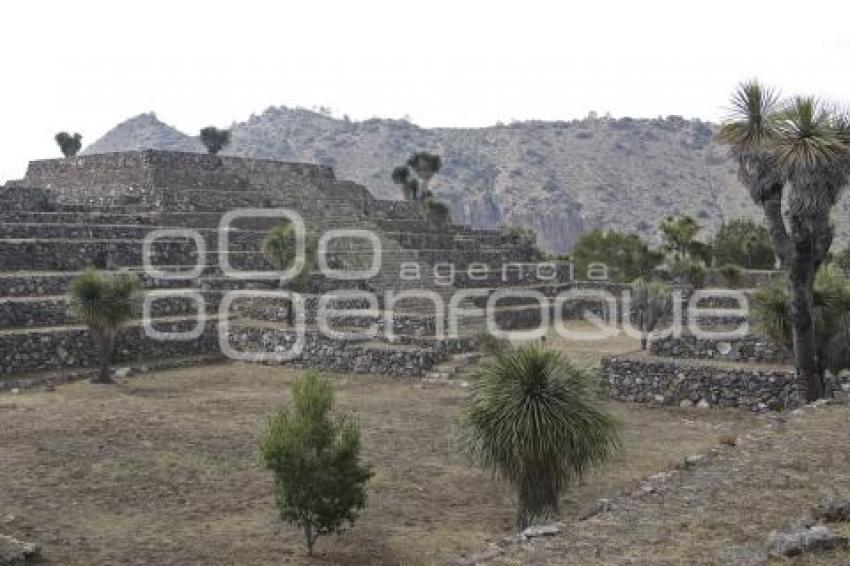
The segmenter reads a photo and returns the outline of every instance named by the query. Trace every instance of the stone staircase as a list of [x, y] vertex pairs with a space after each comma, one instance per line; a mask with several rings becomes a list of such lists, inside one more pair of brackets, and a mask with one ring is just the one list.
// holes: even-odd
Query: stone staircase
[[[87, 268], [138, 274], [144, 293], [200, 293], [209, 315], [194, 340], [158, 341], [147, 335], [140, 319], [122, 328], [116, 340], [115, 365], [133, 365], [158, 360], [220, 356], [219, 326], [226, 322], [232, 329], [223, 339], [243, 347], [278, 348], [292, 340], [292, 329], [266, 326], [280, 320], [281, 308], [255, 301], [250, 308], [235, 302], [230, 313], [218, 312], [222, 299], [228, 291], [277, 291], [276, 279], [228, 277], [220, 264], [225, 259], [237, 270], [274, 271], [260, 250], [265, 233], [280, 219], [248, 217], [234, 221], [228, 232], [229, 249], [219, 249], [219, 227], [223, 214], [236, 208], [287, 209], [298, 211], [311, 234], [320, 235], [331, 229], [364, 230], [377, 236], [381, 246], [380, 268], [374, 277], [348, 281], [334, 280], [318, 272], [311, 275], [305, 287], [308, 347], [303, 357], [290, 363], [349, 370], [422, 375], [453, 352], [469, 349], [469, 338], [484, 329], [484, 318], [465, 317], [460, 338], [453, 341], [434, 336], [435, 307], [429, 297], [408, 298], [391, 305], [385, 304], [385, 291], [433, 293], [447, 305], [458, 290], [478, 289], [482, 295], [460, 303], [465, 307], [482, 307], [485, 296], [500, 288], [538, 289], [549, 297], [564, 285], [556, 281], [542, 285], [531, 276], [533, 249], [508, 241], [496, 231], [476, 231], [460, 226], [428, 223], [420, 203], [377, 201], [360, 185], [336, 180], [329, 169], [312, 165], [160, 151], [141, 151], [32, 162], [24, 179], [0, 187], [4, 208], [0, 213], [0, 377], [92, 367], [96, 350], [88, 332], [68, 314], [67, 288], [72, 280]], [[330, 320], [356, 329], [392, 316], [395, 336], [331, 341], [318, 334], [314, 317], [319, 295], [333, 289], [371, 291], [380, 298], [375, 316], [352, 322], [352, 316], [338, 315]], [[161, 332], [186, 332], [198, 326], [194, 301], [176, 295], [159, 298], [151, 304], [151, 327]], [[354, 237], [332, 239], [325, 257], [329, 266], [364, 270], [373, 262], [371, 243]], [[151, 244], [151, 260], [157, 271], [188, 275], [197, 266], [196, 277], [169, 278], [144, 271], [143, 242], [153, 231], [193, 229], [207, 249], [201, 259], [195, 240], [167, 234]], [[531, 300], [516, 298], [499, 303], [497, 318], [508, 328], [530, 322], [515, 312], [539, 310]], [[457, 273], [449, 282], [439, 272], [439, 265], [452, 264]], [[403, 277], [404, 267], [419, 266], [420, 279]], [[528, 266], [528, 274], [520, 267], [502, 276], [505, 264]], [[485, 275], [473, 278], [464, 272], [475, 265]]]

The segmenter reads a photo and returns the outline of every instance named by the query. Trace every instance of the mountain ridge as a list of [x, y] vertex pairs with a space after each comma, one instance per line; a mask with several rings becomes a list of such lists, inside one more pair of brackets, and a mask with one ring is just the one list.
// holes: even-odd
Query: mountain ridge
[[[416, 150], [440, 153], [444, 167], [430, 184], [436, 195], [450, 205], [455, 221], [483, 229], [505, 224], [527, 226], [536, 229], [541, 247], [550, 252], [568, 252], [582, 233], [593, 228], [614, 228], [658, 241], [657, 225], [668, 215], [691, 214], [704, 226], [703, 237], [708, 237], [725, 220], [741, 217], [763, 218], [737, 179], [737, 167], [714, 139], [715, 124], [673, 116], [651, 119], [593, 117], [568, 121], [529, 121], [478, 128], [423, 128], [407, 121], [375, 118], [362, 121], [335, 118], [323, 113], [280, 105], [231, 126], [232, 140], [223, 155], [311, 162], [332, 166], [339, 177], [363, 184], [378, 198], [400, 198], [400, 191], [391, 183], [390, 172]], [[200, 141], [160, 121], [152, 112], [122, 122], [84, 150], [86, 154], [145, 148], [203, 152]], [[846, 197], [838, 206], [838, 240], [847, 241], [850, 211]]]

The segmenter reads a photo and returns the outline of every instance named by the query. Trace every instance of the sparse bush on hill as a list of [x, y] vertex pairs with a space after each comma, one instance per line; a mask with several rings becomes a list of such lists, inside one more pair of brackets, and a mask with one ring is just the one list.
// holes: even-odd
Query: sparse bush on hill
[[215, 155], [222, 149], [230, 143], [230, 130], [221, 130], [211, 126], [203, 128], [200, 132], [200, 140], [210, 154]]
[[571, 256], [575, 265], [575, 271], [577, 279], [584, 279], [593, 264], [601, 264], [607, 266], [608, 277], [611, 281], [625, 283], [630, 282], [640, 277], [647, 277], [663, 260], [663, 254], [653, 250], [639, 237], [633, 234], [624, 234], [611, 230], [593, 230], [582, 235], [574, 248]]
[[715, 265], [734, 265], [748, 269], [773, 269], [776, 263], [776, 257], [767, 228], [749, 219], [736, 219], [722, 225], [712, 242], [712, 248]]
[[332, 415], [334, 397], [331, 383], [315, 371], [307, 371], [292, 385], [293, 407], [279, 411], [271, 420], [268, 432], [261, 444], [262, 457], [265, 465], [273, 474], [275, 499], [281, 521], [302, 528], [308, 554], [312, 555], [315, 542], [321, 536], [342, 532], [345, 523], [353, 523], [366, 502], [365, 485], [372, 475], [369, 467], [360, 462], [361, 441], [359, 429], [353, 419]]
[[99, 349], [100, 361], [100, 369], [98, 377], [92, 381], [99, 383], [111, 383], [111, 361], [115, 335], [120, 326], [132, 318], [137, 311], [136, 295], [140, 285], [136, 278], [129, 275], [113, 276], [89, 270], [72, 281], [69, 292], [70, 309], [72, 313], [90, 329]]
[[82, 146], [81, 139], [82, 141], [82, 137], [78, 132], [71, 135], [67, 132], [63, 131], [55, 135], [55, 140], [65, 158], [74, 156], [78, 153]]
[[582, 477], [594, 466], [608, 461], [621, 448], [617, 422], [599, 405], [592, 375], [571, 365], [560, 353], [530, 344], [501, 351], [495, 361], [483, 364], [472, 377], [471, 394], [462, 422], [461, 442], [465, 451], [483, 467], [510, 482], [518, 491], [518, 526], [523, 529], [536, 521], [549, 519], [558, 512], [559, 497], [571, 482]]

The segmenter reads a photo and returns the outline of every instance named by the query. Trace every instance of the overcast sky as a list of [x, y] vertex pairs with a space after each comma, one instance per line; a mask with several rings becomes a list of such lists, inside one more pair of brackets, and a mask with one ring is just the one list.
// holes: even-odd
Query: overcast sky
[[810, 92], [850, 102], [850, 35], [847, 30], [850, 2], [813, 0], [593, 1], [480, 0], [378, 1], [149, 1], [144, 2], [11, 0], [0, 3], [0, 180], [22, 177], [28, 160], [58, 156], [52, 137], [59, 130], [79, 131], [89, 144], [119, 122], [140, 112], [154, 111], [164, 121], [192, 134], [205, 125], [227, 126], [271, 106], [327, 106], [354, 119], [405, 116], [422, 126], [486, 126], [502, 120], [582, 118], [591, 110], [616, 116], [650, 117], [673, 114], [717, 120], [732, 88], [741, 80], [755, 75], [790, 92]]

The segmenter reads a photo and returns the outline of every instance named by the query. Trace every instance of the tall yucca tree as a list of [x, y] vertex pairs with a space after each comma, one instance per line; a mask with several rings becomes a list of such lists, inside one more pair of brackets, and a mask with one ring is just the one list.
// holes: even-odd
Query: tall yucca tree
[[787, 265], [790, 258], [791, 244], [782, 213], [783, 188], [786, 182], [776, 162], [775, 156], [768, 147], [776, 135], [776, 116], [780, 106], [780, 101], [776, 91], [759, 83], [756, 79], [740, 84], [731, 100], [730, 115], [718, 133], [719, 141], [728, 146], [738, 165], [738, 179], [748, 190], [753, 201], [763, 209], [771, 239], [777, 256], [783, 265]]
[[793, 332], [793, 346], [798, 375], [807, 383], [807, 399], [813, 400], [824, 396], [822, 364], [818, 359], [818, 349], [815, 330], [813, 289], [815, 277], [829, 250], [833, 237], [830, 213], [847, 183], [850, 166], [850, 151], [846, 142], [845, 120], [814, 97], [795, 97], [776, 116], [776, 134], [767, 143], [782, 176], [789, 182], [788, 217], [792, 246], [788, 268], [789, 274], [790, 313]]
[[120, 326], [132, 318], [138, 307], [136, 299], [139, 286], [137, 278], [127, 275], [113, 276], [89, 270], [72, 281], [69, 292], [70, 307], [73, 314], [89, 327], [99, 348], [100, 362], [99, 375], [91, 381], [98, 383], [111, 383], [111, 360], [115, 335]]
[[532, 345], [503, 350], [493, 362], [484, 365], [474, 374], [469, 403], [462, 421], [462, 446], [481, 465], [514, 485], [518, 492], [518, 525], [522, 529], [557, 512], [559, 496], [571, 481], [583, 475], [593, 466], [611, 459], [620, 448], [617, 422], [599, 405], [591, 374], [571, 365], [561, 354]]

